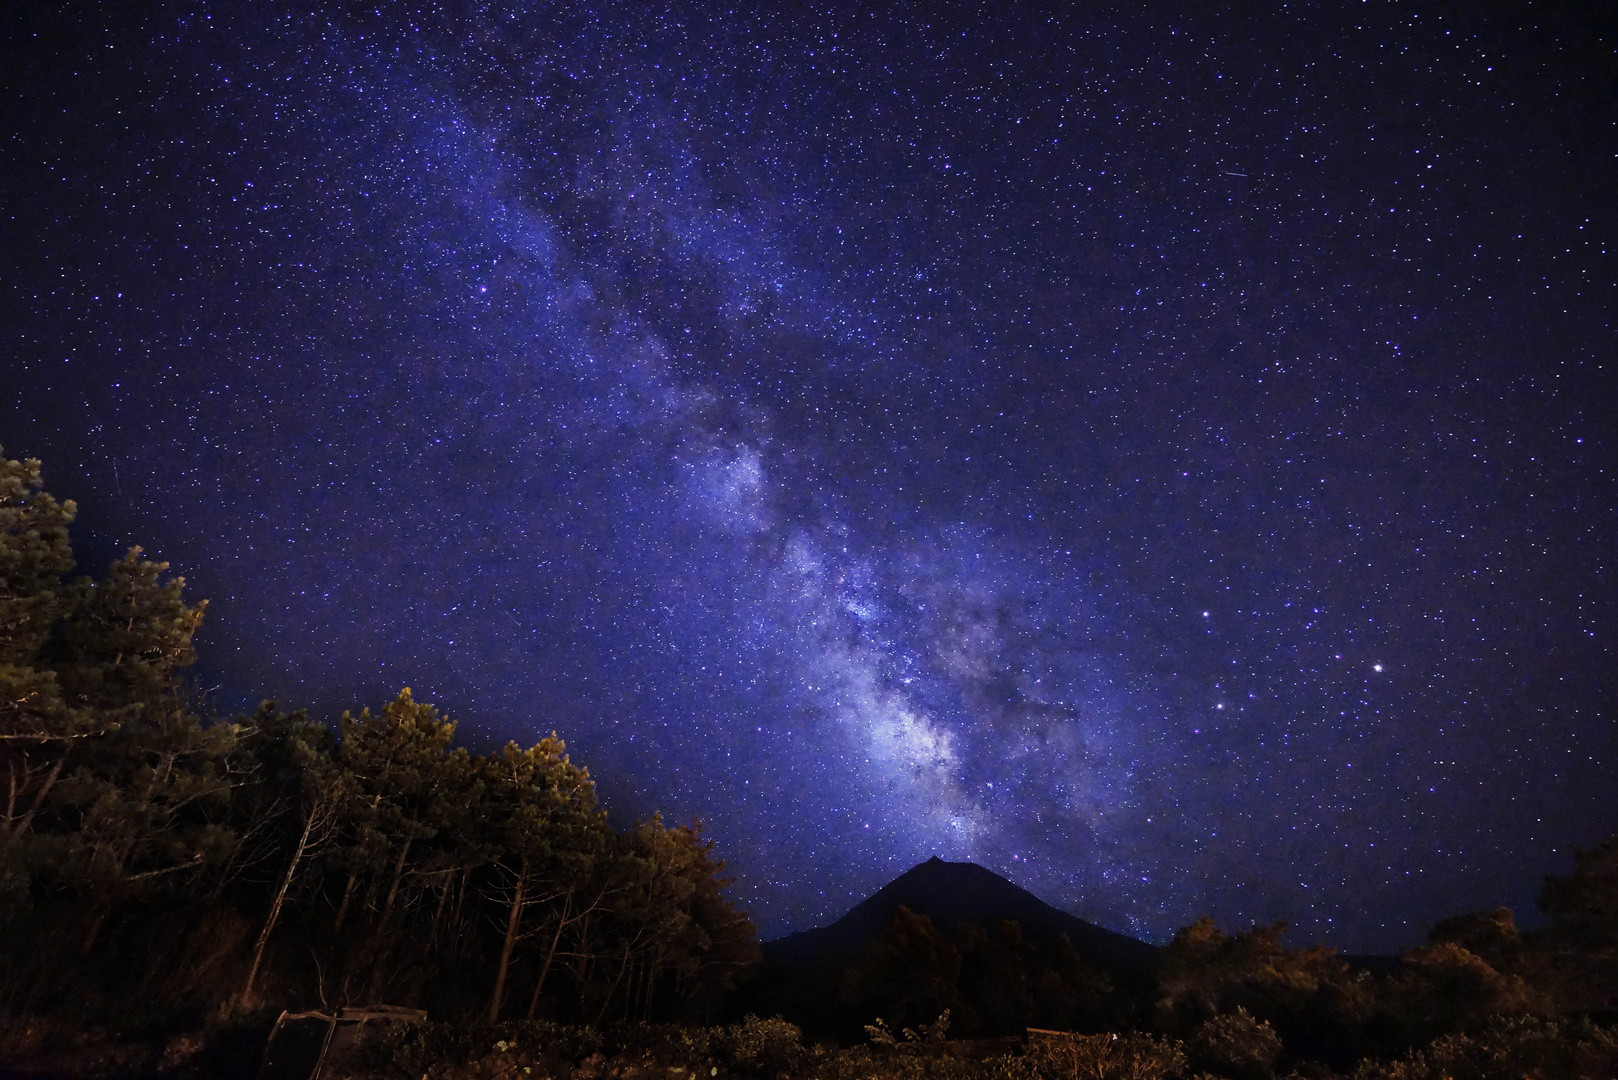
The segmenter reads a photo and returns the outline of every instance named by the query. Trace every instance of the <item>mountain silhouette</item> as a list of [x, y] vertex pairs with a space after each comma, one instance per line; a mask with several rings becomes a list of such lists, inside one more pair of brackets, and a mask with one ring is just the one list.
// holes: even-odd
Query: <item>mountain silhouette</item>
[[793, 934], [763, 944], [764, 967], [778, 978], [787, 977], [796, 969], [834, 967], [849, 962], [882, 934], [902, 907], [926, 916], [945, 934], [965, 923], [992, 929], [1007, 919], [1017, 922], [1026, 938], [1048, 946], [1065, 934], [1083, 963], [1109, 976], [1118, 988], [1143, 990], [1155, 983], [1162, 950], [1145, 942], [1097, 926], [1050, 905], [992, 871], [970, 862], [949, 862], [933, 857], [899, 876], [830, 925]]

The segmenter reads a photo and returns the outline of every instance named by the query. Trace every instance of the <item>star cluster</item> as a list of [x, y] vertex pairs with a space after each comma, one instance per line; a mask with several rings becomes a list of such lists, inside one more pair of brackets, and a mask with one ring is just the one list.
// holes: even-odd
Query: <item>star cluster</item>
[[1085, 917], [1157, 941], [1205, 911], [1229, 926], [1286, 918], [1300, 936], [1363, 951], [1408, 946], [1440, 915], [1506, 903], [1528, 910], [1540, 876], [1618, 826], [1612, 670], [1614, 264], [1613, 25], [1576, 6], [1259, 8], [773, 7], [747, 13], [694, 4], [241, 4], [132, 10], [26, 5], [10, 22], [1, 66], [14, 74], [0, 161], [0, 446], [45, 460], [51, 490], [81, 502], [79, 548], [91, 565], [140, 542], [211, 600], [199, 676], [227, 712], [265, 696], [331, 713], [415, 687], [480, 747], [559, 729], [616, 816], [702, 817], [766, 936], [818, 924], [924, 857], [976, 860]]

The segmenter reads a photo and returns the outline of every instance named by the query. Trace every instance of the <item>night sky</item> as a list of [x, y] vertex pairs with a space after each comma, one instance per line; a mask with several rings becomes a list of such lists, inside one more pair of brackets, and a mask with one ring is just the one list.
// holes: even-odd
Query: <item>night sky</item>
[[1509, 903], [1528, 919], [1541, 876], [1618, 828], [1614, 707], [1618, 72], [1608, 6], [1477, 4], [942, 6], [558, 4], [15, 5], [0, 59], [0, 447], [44, 459], [49, 489], [80, 502], [76, 541], [87, 573], [138, 542], [210, 602], [197, 674], [223, 713], [268, 697], [327, 716], [412, 689], [450, 714], [476, 749], [559, 730], [620, 824], [651, 811], [707, 823], [765, 937], [818, 924], [925, 857], [977, 861], [1078, 915], [1157, 942], [1206, 911], [1228, 928], [1287, 918], [1298, 942], [1387, 951], [1417, 943], [1436, 917]]

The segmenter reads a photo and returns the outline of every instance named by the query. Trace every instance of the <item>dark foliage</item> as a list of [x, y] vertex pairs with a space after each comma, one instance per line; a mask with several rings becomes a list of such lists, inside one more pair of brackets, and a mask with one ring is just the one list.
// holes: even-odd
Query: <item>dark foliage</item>
[[901, 907], [883, 934], [844, 971], [835, 1001], [847, 1018], [881, 1017], [895, 1027], [921, 1027], [948, 1010], [953, 1034], [971, 1039], [1019, 1033], [1029, 1026], [1067, 1030], [1102, 1030], [1115, 1018], [1106, 1011], [1111, 988], [1106, 978], [1084, 965], [1064, 936], [1049, 950], [1026, 938], [1017, 922], [1006, 920], [990, 931], [968, 922], [946, 935], [935, 928], [929, 917]]

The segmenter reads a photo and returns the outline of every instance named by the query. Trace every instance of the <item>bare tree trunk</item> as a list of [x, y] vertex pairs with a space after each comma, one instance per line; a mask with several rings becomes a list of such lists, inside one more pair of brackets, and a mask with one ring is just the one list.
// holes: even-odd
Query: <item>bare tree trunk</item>
[[209, 899], [217, 901], [222, 894], [226, 885], [230, 882], [243, 845], [239, 836], [238, 842], [234, 845], [226, 862], [216, 875], [214, 887], [209, 890]]
[[20, 836], [30, 828], [33, 819], [45, 800], [63, 770], [71, 744], [63, 750], [62, 756], [57, 760], [34, 799], [28, 811], [13, 826], [14, 835]]
[[463, 916], [465, 900], [473, 870], [469, 866], [461, 872], [461, 879], [453, 914], [450, 918], [446, 948], [455, 950], [457, 955], [464, 941], [464, 925]]
[[622, 981], [625, 971], [630, 959], [630, 946], [626, 943], [623, 947], [623, 958], [613, 983], [609, 989], [594, 1020], [594, 1025], [599, 1027], [615, 994]]
[[402, 847], [394, 872], [391, 885], [380, 915], [377, 931], [379, 935], [383, 932], [389, 919], [393, 905], [398, 893], [409, 850], [413, 841], [413, 837], [407, 836]]
[[79, 950], [81, 956], [86, 955], [91, 951], [110, 912], [111, 903], [98, 906], [81, 943]]
[[635, 1006], [639, 1011], [643, 1022], [649, 1022], [651, 994], [658, 969], [655, 958], [647, 961], [641, 970], [640, 987]]
[[432, 923], [429, 938], [429, 948], [437, 948], [438, 939], [441, 922], [447, 900], [455, 885], [456, 872], [452, 869], [448, 873], [445, 881], [440, 890], [440, 896]]
[[16, 809], [19, 786], [17, 778], [17, 765], [15, 761], [7, 760], [8, 778], [8, 794], [6, 811], [4, 821], [7, 831], [10, 831], [11, 824], [16, 815]]
[[563, 908], [535, 986], [525, 1017], [529, 1021], [533, 1020], [542, 994], [545, 983], [558, 949], [561, 936], [569, 921], [567, 916], [571, 908], [573, 895], [570, 891], [566, 897]]
[[275, 896], [272, 906], [256, 942], [252, 962], [239, 999], [243, 1005], [249, 1004], [267, 943], [280, 915], [287, 894], [295, 878], [297, 870], [309, 846], [311, 836], [319, 811], [312, 807], [305, 819], [305, 824], [285, 874]]
[[357, 872], [351, 870], [341, 902], [334, 921], [334, 934], [340, 932], [350, 906], [357, 883]]
[[526, 864], [519, 871], [509, 912], [503, 945], [498, 964], [496, 979], [487, 1016], [487, 1023], [494, 1026], [498, 1021], [510, 959], [517, 939], [526, 887]]
[[590, 973], [595, 958], [591, 945], [591, 934], [590, 919], [587, 914], [581, 921], [574, 945], [571, 967], [574, 981], [574, 988], [579, 1002], [579, 1015], [585, 1015], [587, 1008], [586, 992]]

